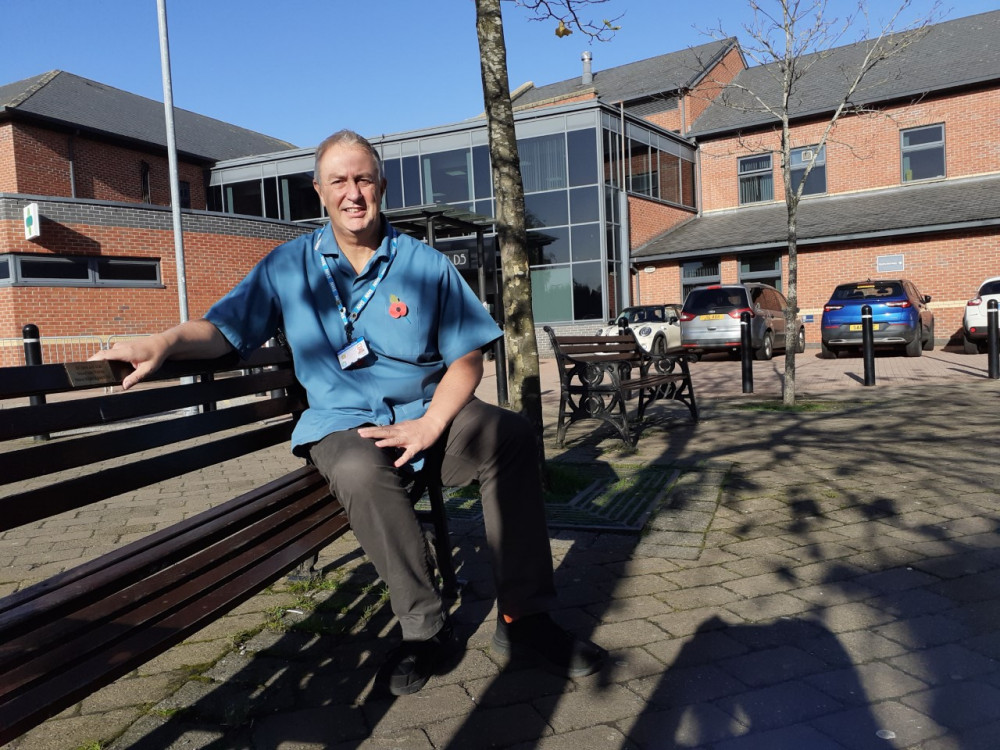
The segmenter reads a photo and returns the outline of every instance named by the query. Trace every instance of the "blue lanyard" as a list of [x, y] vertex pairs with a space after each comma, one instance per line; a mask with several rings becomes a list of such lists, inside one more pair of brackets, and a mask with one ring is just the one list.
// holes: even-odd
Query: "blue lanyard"
[[[323, 269], [336, 303], [349, 340], [353, 339], [353, 325], [373, 295], [376, 289], [386, 274], [389, 267], [396, 256], [398, 241], [398, 233], [390, 224], [390, 247], [389, 258], [382, 266], [376, 278], [371, 282], [367, 291], [355, 304], [349, 313], [343, 303], [338, 291], [330, 268], [326, 258], [320, 250], [322, 231], [314, 243], [314, 250], [320, 254]], [[322, 230], [329, 231], [329, 224]]]

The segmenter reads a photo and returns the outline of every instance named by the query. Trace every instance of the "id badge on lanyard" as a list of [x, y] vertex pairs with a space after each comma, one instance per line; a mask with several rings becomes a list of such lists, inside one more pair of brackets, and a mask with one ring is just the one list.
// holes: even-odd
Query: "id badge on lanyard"
[[[348, 344], [336, 353], [342, 370], [349, 369], [369, 356], [370, 350], [363, 336], [355, 339], [353, 335], [353, 325], [373, 295], [378, 285], [384, 277], [396, 254], [399, 234], [391, 227], [389, 258], [360, 300], [356, 303], [349, 314], [341, 299], [328, 263], [320, 250], [320, 242], [322, 235], [315, 241], [314, 250], [321, 253], [322, 266], [333, 295], [348, 338]], [[330, 231], [328, 224], [324, 231]]]

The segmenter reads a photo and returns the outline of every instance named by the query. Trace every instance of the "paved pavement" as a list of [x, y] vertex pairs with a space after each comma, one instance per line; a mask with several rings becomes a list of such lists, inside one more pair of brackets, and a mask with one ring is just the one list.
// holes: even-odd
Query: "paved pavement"
[[[691, 368], [704, 418], [692, 426], [683, 406], [655, 405], [636, 451], [593, 422], [573, 425], [564, 450], [553, 443], [558, 386], [552, 361], [542, 363], [548, 456], [570, 463], [666, 466], [672, 479], [643, 535], [558, 532], [551, 538], [562, 598], [558, 620], [611, 650], [603, 672], [574, 682], [529, 666], [503, 663], [487, 649], [492, 626], [491, 582], [477, 522], [454, 523], [460, 574], [469, 581], [453, 613], [467, 647], [418, 694], [394, 700], [372, 692], [373, 677], [397, 634], [371, 567], [342, 539], [321, 560], [331, 570], [327, 585], [304, 591], [280, 585], [141, 669], [10, 744], [19, 750], [75, 748], [224, 748], [443, 749], [502, 747], [550, 750], [708, 748], [714, 750], [863, 748], [992, 749], [1000, 743], [1000, 474], [997, 423], [1000, 383], [986, 378], [986, 356], [936, 350], [918, 359], [878, 357], [875, 387], [863, 387], [862, 359], [819, 360], [811, 349], [798, 357], [798, 394], [818, 410], [789, 412], [748, 408], [779, 396], [783, 358], [755, 365], [755, 394], [742, 394], [739, 363], [709, 357]], [[221, 500], [295, 463], [281, 449], [256, 459], [233, 462], [142, 496], [88, 512], [61, 528], [0, 537], [1, 593], [198, 509], [204, 495]], [[480, 389], [485, 399], [496, 393], [490, 376]]]

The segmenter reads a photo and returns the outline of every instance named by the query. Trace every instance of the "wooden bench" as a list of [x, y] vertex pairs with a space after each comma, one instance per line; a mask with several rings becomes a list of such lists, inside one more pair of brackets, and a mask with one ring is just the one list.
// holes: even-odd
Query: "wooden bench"
[[[0, 599], [0, 742], [5, 743], [179, 643], [301, 565], [308, 566], [320, 550], [349, 530], [347, 518], [318, 471], [306, 465], [251, 491]], [[130, 368], [122, 363], [99, 362], [0, 368], [0, 441], [0, 482], [10, 490], [0, 500], [0, 533], [48, 519], [288, 441], [296, 416], [306, 404], [283, 348], [262, 348], [245, 360], [232, 356], [210, 361], [168, 362], [149, 383], [125, 392], [114, 388]], [[426, 489], [431, 501], [437, 559], [444, 595], [454, 597], [456, 586], [440, 484], [431, 470], [419, 473], [410, 496], [415, 502]]]
[[[558, 445], [563, 446], [567, 427], [574, 422], [586, 419], [598, 419], [614, 427], [627, 445], [634, 447], [638, 441], [641, 421], [649, 404], [662, 399], [678, 401], [687, 406], [694, 421], [698, 420], [698, 409], [691, 380], [687, 354], [681, 350], [671, 350], [662, 355], [651, 355], [640, 346], [631, 330], [625, 328], [621, 335], [604, 336], [556, 335], [550, 326], [545, 326], [556, 358], [560, 379], [560, 402], [557, 426]], [[634, 414], [630, 415], [628, 402], [637, 395], [638, 401]]]

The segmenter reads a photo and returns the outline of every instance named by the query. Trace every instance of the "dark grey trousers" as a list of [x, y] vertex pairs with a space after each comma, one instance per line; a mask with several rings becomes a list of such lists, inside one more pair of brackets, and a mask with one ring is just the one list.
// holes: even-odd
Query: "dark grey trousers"
[[[441, 476], [444, 486], [463, 486], [479, 480], [487, 543], [491, 554], [499, 611], [514, 617], [549, 610], [555, 598], [552, 561], [545, 519], [532, 427], [521, 415], [473, 399], [460, 411], [436, 448], [443, 448]], [[394, 467], [392, 455], [351, 430], [332, 433], [311, 447], [310, 457], [343, 505], [360, 544], [389, 590], [392, 609], [400, 623], [404, 640], [423, 640], [433, 636], [444, 624], [442, 602], [432, 577], [428, 548], [406, 492], [404, 476]]]

